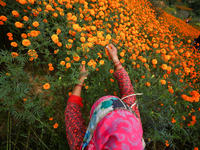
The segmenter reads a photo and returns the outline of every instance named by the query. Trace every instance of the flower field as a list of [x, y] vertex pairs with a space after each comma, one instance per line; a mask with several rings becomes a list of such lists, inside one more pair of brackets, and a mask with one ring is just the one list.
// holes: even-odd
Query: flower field
[[0, 50], [0, 109], [1, 113], [0, 128], [1, 149], [60, 149], [69, 149], [67, 142], [65, 130], [64, 113], [67, 104], [67, 100], [75, 84], [79, 83], [78, 78], [81, 64], [86, 64], [89, 74], [83, 86], [82, 95], [84, 106], [80, 109], [88, 125], [90, 109], [95, 101], [103, 95], [116, 95], [120, 97], [117, 81], [113, 78], [114, 67], [105, 46], [111, 43], [118, 47], [118, 55], [123, 66], [129, 75], [136, 93], [144, 93], [137, 97], [143, 128], [143, 133], [147, 150], [154, 149], [191, 149], [197, 150], [200, 146], [200, 113], [200, 106], [199, 102], [200, 94], [200, 52], [192, 46], [193, 39], [200, 35], [200, 31], [187, 24], [183, 21], [164, 12], [157, 18], [156, 13], [151, 4], [148, 0], [15, 0], [0, 0], [0, 33], [1, 37]]

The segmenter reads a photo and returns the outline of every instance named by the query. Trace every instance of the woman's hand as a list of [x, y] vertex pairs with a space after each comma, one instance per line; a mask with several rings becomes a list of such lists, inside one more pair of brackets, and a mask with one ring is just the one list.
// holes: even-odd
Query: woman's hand
[[87, 73], [88, 70], [85, 69], [85, 65], [81, 65], [80, 68], [81, 68], [80, 73], [79, 82], [80, 80], [83, 84], [83, 82], [88, 75], [88, 71]]
[[110, 44], [106, 46], [106, 48], [108, 51], [110, 56], [114, 63], [119, 61], [117, 53], [117, 48], [112, 44]]

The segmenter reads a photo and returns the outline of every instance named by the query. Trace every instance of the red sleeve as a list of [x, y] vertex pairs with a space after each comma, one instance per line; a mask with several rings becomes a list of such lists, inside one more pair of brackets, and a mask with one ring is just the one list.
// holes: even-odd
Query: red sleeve
[[65, 118], [66, 134], [68, 142], [70, 149], [71, 150], [79, 150], [85, 134], [86, 130], [85, 122], [80, 111], [80, 106], [82, 106], [83, 105], [81, 101], [82, 101], [82, 98], [78, 96], [72, 95], [71, 95], [68, 100], [68, 103], [65, 112]]
[[[133, 87], [131, 83], [131, 81], [125, 69], [123, 68], [120, 69], [116, 71], [115, 70], [114, 77], [116, 78], [120, 89], [121, 97], [122, 98], [131, 94], [134, 94], [135, 93]], [[129, 105], [127, 106], [131, 106], [136, 100], [136, 96], [135, 95], [124, 99], [123, 101]], [[133, 110], [133, 112], [134, 110], [136, 114], [140, 121], [140, 114], [138, 109], [136, 105], [132, 108]]]

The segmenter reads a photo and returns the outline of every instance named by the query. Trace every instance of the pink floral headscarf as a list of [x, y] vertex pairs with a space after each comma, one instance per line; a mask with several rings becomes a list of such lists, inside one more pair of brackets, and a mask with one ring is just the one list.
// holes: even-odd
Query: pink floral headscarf
[[[134, 114], [129, 111], [120, 109], [111, 112], [104, 117], [98, 124], [95, 130], [91, 140], [88, 145], [85, 149], [90, 150], [105, 150], [103, 149], [110, 150], [143, 150], [142, 139], [143, 133], [142, 126], [139, 121]], [[90, 112], [90, 119], [95, 109], [102, 101], [103, 101], [112, 97], [119, 98], [115, 96], [108, 95], [108, 96], [101, 97], [99, 100], [94, 103]]]

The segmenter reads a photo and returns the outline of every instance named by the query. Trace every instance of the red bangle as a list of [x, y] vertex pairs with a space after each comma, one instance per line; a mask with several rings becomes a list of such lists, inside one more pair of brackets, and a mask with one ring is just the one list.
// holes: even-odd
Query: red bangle
[[78, 86], [82, 88], [83, 88], [83, 85], [81, 84], [76, 84], [76, 86]]
[[115, 69], [120, 65], [122, 65], [120, 61], [119, 62], [116, 66], [115, 64], [114, 70]]

